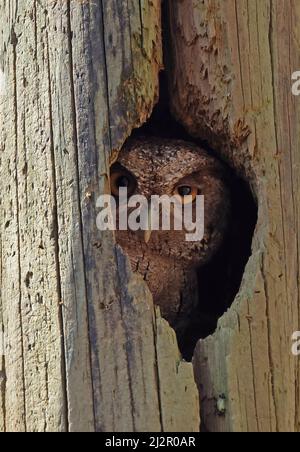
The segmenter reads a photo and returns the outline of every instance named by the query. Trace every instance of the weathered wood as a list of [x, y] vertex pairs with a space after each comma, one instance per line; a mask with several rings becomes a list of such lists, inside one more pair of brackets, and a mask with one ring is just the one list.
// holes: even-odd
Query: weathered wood
[[96, 200], [107, 188], [109, 163], [133, 128], [141, 124], [150, 114], [158, 96], [158, 74], [162, 64], [160, 9], [160, 0], [100, 1], [34, 0], [30, 2], [7, 0], [0, 3], [0, 65], [6, 79], [5, 89], [0, 98], [0, 175], [1, 197], [0, 274], [1, 280], [0, 327], [6, 338], [6, 354], [0, 362], [0, 431], [169, 431], [180, 428], [184, 412], [184, 430], [196, 431], [199, 425], [199, 402], [191, 364], [181, 362], [172, 331], [153, 310], [151, 297], [143, 282], [132, 276], [127, 262], [120, 249], [115, 247], [113, 237], [96, 229]]
[[[209, 431], [300, 431], [299, 360], [291, 354], [291, 337], [293, 332], [299, 330], [299, 268], [300, 134], [299, 127], [300, 101], [292, 96], [291, 74], [300, 68], [299, 41], [300, 3], [296, 0], [216, 0], [170, 1], [169, 5], [171, 37], [170, 54], [170, 81], [172, 108], [174, 113], [191, 134], [206, 140], [217, 150], [249, 181], [258, 200], [259, 218], [253, 244], [253, 253], [247, 266], [240, 292], [229, 311], [220, 321], [216, 334], [198, 344], [194, 359], [196, 378], [199, 385], [201, 400], [202, 422]], [[221, 407], [225, 395], [225, 411], [217, 410], [218, 400]]]
[[[160, 387], [160, 398], [162, 410], [161, 414], [162, 418], [163, 431], [168, 432], [199, 432], [200, 421], [199, 414], [199, 403], [195, 401], [194, 388], [195, 381], [193, 372], [190, 371], [190, 364], [182, 361], [178, 348], [176, 336], [175, 332], [169, 327], [167, 322], [161, 318], [160, 313], [158, 308], [156, 315], [156, 345], [158, 364], [158, 376]], [[184, 403], [187, 399], [192, 403]], [[182, 386], [182, 382], [187, 383]]]

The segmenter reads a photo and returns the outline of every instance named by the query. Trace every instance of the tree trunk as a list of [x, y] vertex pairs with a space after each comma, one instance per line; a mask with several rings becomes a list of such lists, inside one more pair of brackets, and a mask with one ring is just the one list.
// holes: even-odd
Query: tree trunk
[[161, 1], [156, 0], [35, 0], [31, 2], [7, 0], [0, 3], [0, 179], [1, 188], [0, 277], [1, 281], [0, 330], [4, 339], [4, 353], [0, 360], [0, 432], [171, 431], [195, 432], [199, 430], [199, 389], [202, 427], [209, 431], [300, 431], [300, 413], [299, 360], [292, 355], [292, 333], [300, 328], [299, 295], [299, 233], [300, 101], [291, 94], [291, 74], [300, 68], [299, 41], [300, 3], [292, 0], [167, 0], [168, 12], [165, 34], [168, 43], [167, 64], [172, 112], [192, 136], [205, 140], [250, 184], [259, 207], [259, 217], [254, 239], [252, 255], [247, 265], [239, 294], [230, 309], [221, 319], [214, 335], [198, 343], [194, 356], [194, 366], [181, 360], [174, 332], [161, 317], [144, 282], [132, 274], [127, 260], [110, 235], [96, 230], [97, 197], [108, 190], [110, 165], [128, 136], [148, 119], [158, 98], [158, 75], [162, 65]]
[[181, 361], [174, 333], [154, 309], [151, 297], [144, 283], [132, 275], [126, 259], [109, 234], [99, 232], [96, 227], [96, 201], [99, 195], [107, 190], [109, 165], [133, 128], [139, 126], [149, 117], [158, 94], [158, 73], [161, 67], [161, 13], [159, 0], [90, 0], [26, 1], [8, 0], [0, 4], [0, 59], [1, 79], [5, 84], [0, 96], [1, 266], [1, 300], [0, 323], [5, 341], [5, 353], [0, 363], [0, 430], [22, 432], [81, 431], [196, 431], [199, 427], [199, 401], [191, 364]]
[[198, 344], [194, 358], [195, 373], [201, 396], [202, 423], [208, 431], [245, 432], [255, 431], [292, 432], [300, 430], [299, 361], [291, 352], [293, 332], [299, 330], [299, 280], [300, 128], [300, 101], [292, 95], [291, 75], [300, 68], [299, 41], [300, 2], [296, 0], [182, 0], [169, 2], [170, 32], [170, 87], [173, 113], [192, 135], [208, 141], [251, 185], [259, 205], [259, 219], [253, 243], [253, 252], [246, 269], [241, 289], [230, 310], [220, 321], [216, 333]]

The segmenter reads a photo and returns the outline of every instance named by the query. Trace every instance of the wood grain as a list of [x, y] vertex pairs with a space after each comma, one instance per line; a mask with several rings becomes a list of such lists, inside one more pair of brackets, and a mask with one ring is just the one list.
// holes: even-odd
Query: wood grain
[[[156, 328], [156, 322], [161, 322], [159, 315], [154, 313], [152, 299], [144, 283], [132, 276], [126, 260], [111, 234], [99, 232], [96, 227], [96, 200], [107, 188], [109, 163], [132, 130], [148, 118], [158, 97], [158, 74], [162, 65], [160, 0], [121, 1], [37, 0], [30, 1], [5, 0], [0, 3], [0, 64], [6, 78], [5, 92], [0, 98], [0, 176], [1, 196], [0, 275], [1, 279], [0, 328], [6, 338], [6, 354], [0, 361], [0, 430], [21, 432], [156, 431], [179, 429], [183, 414], [177, 407], [185, 407], [184, 429], [195, 431], [199, 425], [199, 401], [191, 364], [181, 362], [172, 331], [165, 323]], [[161, 392], [161, 388], [169, 387], [173, 390]]]
[[[221, 319], [214, 335], [199, 343], [194, 358], [195, 371], [201, 397], [202, 422], [209, 431], [270, 431], [291, 432], [300, 431], [299, 360], [291, 354], [291, 337], [293, 332], [299, 330], [299, 211], [300, 185], [299, 122], [300, 100], [292, 96], [291, 74], [300, 68], [299, 31], [300, 3], [296, 0], [196, 0], [169, 1], [171, 38], [170, 53], [170, 87], [173, 112], [191, 134], [206, 140], [249, 182], [258, 201], [259, 219], [253, 243], [253, 252], [246, 269], [241, 289], [229, 312]], [[225, 398], [225, 412], [219, 412], [217, 408], [219, 399]]]

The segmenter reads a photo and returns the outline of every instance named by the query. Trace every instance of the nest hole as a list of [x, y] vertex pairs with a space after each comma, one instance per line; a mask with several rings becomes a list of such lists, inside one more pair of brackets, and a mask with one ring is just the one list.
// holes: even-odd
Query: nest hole
[[[196, 345], [199, 339], [204, 339], [215, 332], [218, 321], [231, 306], [240, 288], [246, 265], [251, 255], [253, 237], [257, 221], [257, 206], [248, 183], [237, 175], [233, 169], [228, 167], [231, 198], [232, 204], [232, 214], [230, 226], [222, 246], [211, 262], [199, 271], [199, 277], [200, 297], [197, 312], [195, 312], [184, 337], [178, 338], [180, 350], [184, 358], [190, 362]], [[169, 107], [169, 97], [166, 73], [162, 72], [160, 78], [160, 94], [159, 101], [147, 123], [133, 132], [133, 137], [144, 136], [152, 136], [173, 139], [180, 139], [198, 144], [220, 159], [207, 144], [192, 138], [186, 131], [172, 116]], [[224, 165], [229, 165], [223, 162]]]

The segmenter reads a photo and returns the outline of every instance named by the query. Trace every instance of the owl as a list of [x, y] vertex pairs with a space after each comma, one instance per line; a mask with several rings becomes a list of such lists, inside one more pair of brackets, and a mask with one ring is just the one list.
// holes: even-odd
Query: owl
[[180, 336], [184, 334], [195, 309], [201, 299], [201, 282], [198, 277], [200, 269], [212, 259], [222, 244], [229, 223], [231, 206], [229, 189], [227, 183], [227, 173], [222, 163], [208, 152], [194, 144], [182, 141], [157, 138], [141, 138], [129, 140], [120, 153], [117, 162], [111, 166], [111, 191], [116, 200], [117, 206], [120, 188], [127, 188], [128, 197], [135, 195], [144, 195], [150, 202], [151, 196], [175, 196], [184, 205], [188, 200], [192, 209], [198, 195], [204, 195], [204, 235], [202, 240], [194, 242], [186, 241], [186, 230], [164, 230], [146, 231], [116, 230], [116, 240], [129, 257], [133, 271], [139, 273], [147, 283], [153, 296], [154, 303], [160, 307], [163, 316]]

